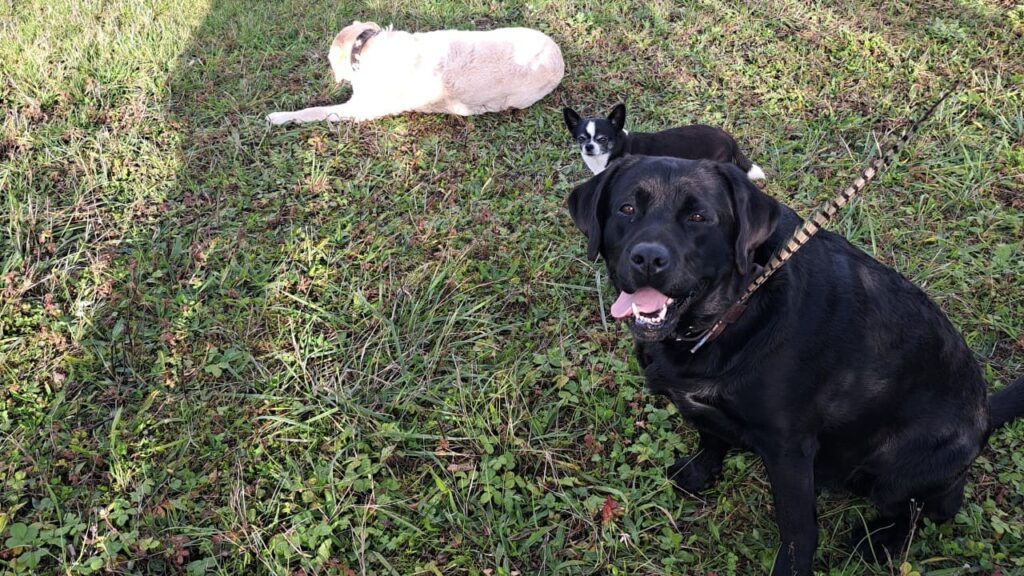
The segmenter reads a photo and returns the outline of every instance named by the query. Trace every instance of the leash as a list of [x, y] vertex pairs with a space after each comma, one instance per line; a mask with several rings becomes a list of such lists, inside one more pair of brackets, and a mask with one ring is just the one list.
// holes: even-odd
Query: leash
[[912, 123], [900, 138], [882, 155], [873, 159], [853, 183], [817, 210], [815, 214], [798, 227], [787, 243], [773, 255], [759, 275], [750, 283], [741, 297], [720, 316], [710, 328], [692, 338], [677, 338], [681, 340], [688, 339], [698, 341], [689, 351], [694, 354], [707, 343], [716, 339], [728, 325], [734, 323], [746, 309], [746, 304], [755, 292], [803, 246], [832, 219], [837, 212], [861, 192], [867, 185], [912, 139], [922, 124], [931, 117], [940, 104], [960, 86], [958, 81], [937, 100], [922, 116]]

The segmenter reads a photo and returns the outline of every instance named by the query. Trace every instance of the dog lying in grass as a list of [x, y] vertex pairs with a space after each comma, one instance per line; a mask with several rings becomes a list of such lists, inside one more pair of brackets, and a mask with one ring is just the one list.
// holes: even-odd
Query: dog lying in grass
[[961, 507], [968, 470], [994, 429], [1024, 415], [1024, 377], [990, 397], [973, 353], [937, 305], [912, 283], [833, 233], [823, 231], [815, 236], [752, 296], [744, 313], [716, 340], [691, 353], [694, 338], [732, 305], [773, 253], [785, 244], [800, 222], [798, 215], [758, 189], [741, 169], [731, 164], [660, 157], [626, 156], [572, 191], [567, 203], [573, 221], [586, 236], [589, 258], [603, 257], [611, 284], [620, 292], [610, 312], [629, 324], [649, 390], [670, 397], [681, 415], [700, 433], [696, 453], [671, 465], [668, 475], [679, 490], [695, 494], [714, 484], [728, 451], [735, 448], [751, 451], [763, 460], [771, 486], [781, 543], [772, 572], [773, 576], [810, 576], [818, 535], [815, 492], [818, 487], [840, 487], [871, 499], [879, 514], [853, 541], [867, 558], [897, 558], [920, 514], [937, 523], [951, 519]]
[[407, 112], [440, 113], [469, 115], [528, 107], [552, 91], [560, 82], [564, 74], [564, 65], [560, 49], [552, 39], [539, 31], [525, 28], [505, 28], [488, 31], [470, 31], [448, 30], [414, 33], [384, 29], [374, 23], [357, 21], [342, 30], [333, 41], [328, 58], [336, 82], [349, 81], [352, 86], [353, 96], [343, 104], [308, 108], [293, 112], [275, 112], [267, 115], [267, 121], [274, 125], [323, 121], [364, 121]]

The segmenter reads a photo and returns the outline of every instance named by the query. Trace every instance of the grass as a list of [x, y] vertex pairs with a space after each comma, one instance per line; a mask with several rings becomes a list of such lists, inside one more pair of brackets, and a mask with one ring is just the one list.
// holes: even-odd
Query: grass
[[[466, 2], [381, 0], [353, 3], [310, 2], [32, 0], [0, 4], [0, 440], [0, 574], [753, 574], [770, 568], [777, 538], [764, 471], [751, 455], [730, 456], [722, 483], [699, 498], [678, 498], [663, 477], [663, 468], [696, 440], [664, 400], [645, 394], [624, 328], [604, 322], [599, 303], [611, 301], [561, 203], [586, 173], [560, 121], [563, 104], [594, 114], [627, 99], [633, 130], [700, 121], [725, 126], [769, 174], [766, 190], [805, 214], [852, 178], [893, 130], [958, 77], [966, 85], [928, 124], [909, 152], [831, 227], [924, 287], [960, 328], [996, 387], [1024, 372], [1024, 240], [1024, 10], [981, 0], [819, 3], [789, 1]], [[569, 73], [555, 92], [528, 110], [467, 118], [411, 115], [368, 123], [267, 129], [263, 114], [348, 97], [328, 80], [326, 49], [336, 30], [357, 17], [411, 30], [527, 25], [550, 33], [562, 47]], [[850, 528], [871, 512], [864, 501], [830, 493], [819, 497], [821, 539], [816, 566], [826, 574], [1024, 574], [1024, 423], [999, 431], [972, 469], [965, 507], [952, 523], [924, 526], [902, 558], [880, 567], [851, 556]]]

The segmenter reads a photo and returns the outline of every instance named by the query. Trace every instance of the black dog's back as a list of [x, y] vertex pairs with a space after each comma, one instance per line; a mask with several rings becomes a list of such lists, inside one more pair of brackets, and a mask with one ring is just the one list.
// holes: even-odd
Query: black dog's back
[[694, 124], [665, 130], [653, 133], [637, 132], [629, 132], [622, 155], [632, 154], [656, 156], [668, 156], [691, 160], [706, 159], [735, 164], [745, 172], [749, 171], [753, 164], [742, 152], [733, 138], [722, 129], [702, 124]]

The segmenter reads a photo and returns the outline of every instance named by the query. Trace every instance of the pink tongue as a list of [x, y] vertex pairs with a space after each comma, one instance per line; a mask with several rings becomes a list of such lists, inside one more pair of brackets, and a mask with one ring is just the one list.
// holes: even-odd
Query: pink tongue
[[635, 304], [638, 310], [643, 313], [650, 314], [657, 312], [667, 303], [668, 297], [653, 288], [645, 287], [632, 294], [621, 292], [618, 298], [612, 306], [611, 311], [612, 316], [618, 319], [625, 318], [632, 315], [632, 305]]

